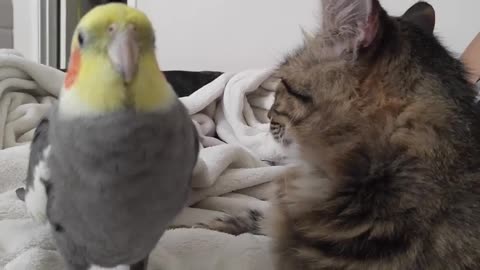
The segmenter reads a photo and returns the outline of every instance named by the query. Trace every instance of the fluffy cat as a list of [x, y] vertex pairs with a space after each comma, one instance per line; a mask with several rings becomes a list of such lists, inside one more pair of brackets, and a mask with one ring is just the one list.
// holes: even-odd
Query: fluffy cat
[[[475, 105], [476, 91], [468, 81], [462, 64], [449, 53], [433, 35], [435, 16], [433, 8], [425, 2], [417, 3], [401, 17], [390, 17], [377, 0], [323, 0], [322, 28], [316, 35], [306, 37], [304, 45], [286, 58], [276, 72], [283, 82], [276, 94], [276, 100], [270, 112], [272, 133], [277, 140], [297, 152], [299, 163], [285, 178], [277, 181], [275, 194], [264, 227], [273, 240], [277, 269], [378, 269], [393, 270], [414, 269], [431, 270], [436, 269], [463, 270], [480, 268], [480, 115]], [[248, 230], [258, 232], [264, 214], [252, 211], [245, 215], [218, 220], [203, 226], [213, 229], [235, 234]]]

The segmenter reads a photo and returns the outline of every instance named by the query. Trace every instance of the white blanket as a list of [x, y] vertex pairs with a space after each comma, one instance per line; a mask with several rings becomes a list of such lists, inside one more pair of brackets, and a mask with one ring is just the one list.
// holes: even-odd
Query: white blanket
[[[202, 148], [193, 181], [193, 190], [188, 206], [174, 221], [174, 225], [191, 225], [230, 213], [237, 213], [248, 208], [263, 208], [267, 206], [269, 183], [277, 178], [284, 172], [285, 168], [280, 166], [273, 167], [262, 161], [274, 162], [282, 160], [283, 155], [269, 133], [266, 114], [272, 103], [276, 82], [271, 76], [271, 70], [252, 70], [235, 74], [225, 74], [188, 97], [182, 98], [200, 132]], [[50, 270], [63, 269], [63, 264], [46, 228], [35, 223], [26, 213], [24, 204], [16, 198], [14, 189], [21, 186], [26, 173], [30, 141], [36, 125], [55, 100], [64, 77], [63, 72], [29, 61], [12, 51], [0, 51], [0, 150], [0, 176], [0, 267], [9, 270]], [[151, 257], [151, 269], [247, 269], [273, 269], [268, 250], [269, 239], [265, 237], [246, 235], [236, 237], [216, 232], [198, 229], [177, 229], [166, 232]]]

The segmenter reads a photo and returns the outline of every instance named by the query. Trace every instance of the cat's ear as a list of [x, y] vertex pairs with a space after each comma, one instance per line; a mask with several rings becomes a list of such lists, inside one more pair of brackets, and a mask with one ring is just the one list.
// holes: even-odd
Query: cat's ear
[[327, 38], [330, 39], [334, 46], [344, 46], [355, 47], [349, 49], [357, 49], [371, 46], [379, 32], [380, 26], [380, 16], [382, 8], [378, 0], [322, 0], [322, 29]]
[[413, 23], [427, 33], [432, 34], [434, 30], [435, 26], [436, 17], [434, 8], [429, 4], [425, 2], [417, 2], [402, 15], [402, 18]]

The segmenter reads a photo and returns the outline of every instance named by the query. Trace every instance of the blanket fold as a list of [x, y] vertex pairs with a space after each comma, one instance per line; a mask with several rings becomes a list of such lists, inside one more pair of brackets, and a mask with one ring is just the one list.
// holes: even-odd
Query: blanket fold
[[0, 52], [0, 149], [17, 146], [30, 141], [33, 136], [33, 132], [40, 119], [48, 110], [50, 106], [55, 100], [54, 96], [57, 96], [63, 82], [64, 73], [51, 67], [44, 66], [28, 60], [14, 50], [2, 49]]
[[[192, 192], [186, 208], [172, 224], [188, 226], [227, 214], [233, 214], [252, 208], [263, 209], [268, 206], [267, 201], [271, 182], [280, 177], [286, 168], [282, 166], [269, 166], [270, 162], [282, 161], [283, 157], [282, 151], [269, 132], [267, 113], [273, 102], [274, 92], [278, 82], [272, 75], [272, 70], [264, 69], [233, 73], [225, 73], [189, 96], [180, 98], [188, 110], [200, 134], [201, 151], [192, 182]], [[15, 51], [0, 49], [0, 150], [0, 184], [0, 268], [11, 270], [25, 270], [62, 269], [61, 259], [55, 249], [47, 228], [38, 225], [27, 215], [24, 204], [16, 198], [14, 190], [22, 185], [28, 163], [29, 145], [34, 131], [39, 121], [56, 101], [65, 73], [27, 60]], [[167, 231], [151, 257], [151, 269], [272, 269], [268, 248], [269, 238], [247, 235], [237, 237], [199, 229], [177, 229]]]

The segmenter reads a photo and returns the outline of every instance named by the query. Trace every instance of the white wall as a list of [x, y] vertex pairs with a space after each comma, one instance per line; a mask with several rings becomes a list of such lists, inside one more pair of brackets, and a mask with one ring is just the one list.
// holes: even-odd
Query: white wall
[[[281, 59], [283, 54], [301, 43], [300, 26], [310, 29], [315, 28], [319, 0], [159, 0], [136, 0], [137, 6], [149, 15], [156, 27], [158, 42], [158, 52], [161, 64], [164, 69], [212, 70], [235, 71], [252, 68], [271, 67]], [[460, 54], [480, 29], [480, 0], [430, 0], [437, 12], [437, 33], [448, 47]], [[400, 15], [417, 0], [381, 0], [386, 9], [393, 15]]]
[[40, 39], [39, 26], [40, 20], [39, 10], [40, 0], [12, 0], [14, 12], [14, 48], [23, 54], [28, 59], [35, 61], [40, 61]]
[[[164, 69], [213, 70], [231, 71], [272, 66], [280, 60], [284, 54], [301, 43], [300, 27], [315, 29], [318, 18], [318, 0], [145, 0], [129, 0], [129, 3], [134, 3], [149, 15], [156, 27], [158, 40], [158, 52], [161, 64]], [[437, 14], [437, 22], [436, 33], [451, 50], [461, 53], [472, 39], [480, 30], [480, 0], [427, 0], [435, 6]], [[39, 60], [39, 17], [37, 12], [39, 8], [39, 0], [12, 0], [14, 4], [14, 47], [34, 62]], [[393, 15], [400, 15], [417, 0], [381, 0], [385, 8]]]
[[147, 13], [156, 27], [158, 52], [160, 63], [164, 69], [179, 69], [200, 70], [204, 69], [225, 71], [247, 69], [245, 68], [270, 66], [274, 61], [279, 61], [286, 50], [297, 45], [301, 37], [299, 25], [309, 26], [314, 25], [317, 4], [317, 0], [160, 0], [137, 0], [138, 7]]

